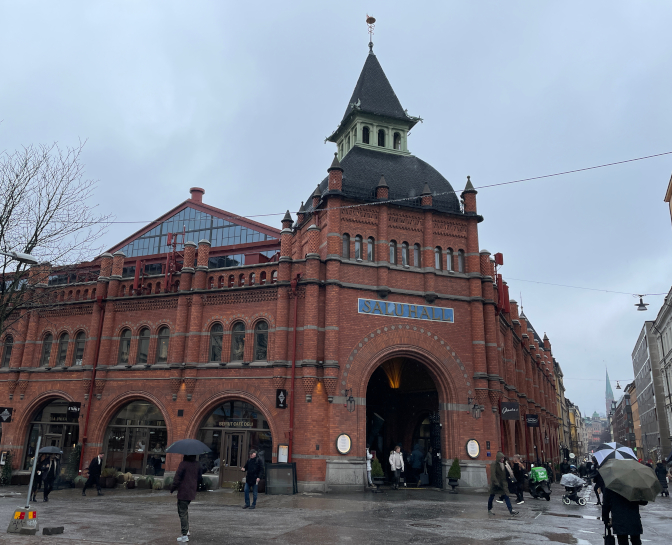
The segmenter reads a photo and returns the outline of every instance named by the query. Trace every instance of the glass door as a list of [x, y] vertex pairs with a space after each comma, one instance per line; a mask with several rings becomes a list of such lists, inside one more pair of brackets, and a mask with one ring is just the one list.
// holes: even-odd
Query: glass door
[[241, 470], [247, 460], [248, 450], [247, 432], [224, 432], [222, 440], [222, 451], [223, 455], [220, 464], [220, 483], [241, 481], [244, 476]]
[[126, 462], [124, 471], [134, 474], [144, 475], [145, 460], [148, 442], [148, 432], [147, 428], [128, 428], [127, 440], [126, 444], [127, 448]]
[[[126, 435], [127, 428], [121, 427], [109, 427], [107, 433], [107, 442], [105, 464], [106, 467], [114, 468], [118, 471], [124, 471]], [[88, 463], [88, 460], [84, 461]]]

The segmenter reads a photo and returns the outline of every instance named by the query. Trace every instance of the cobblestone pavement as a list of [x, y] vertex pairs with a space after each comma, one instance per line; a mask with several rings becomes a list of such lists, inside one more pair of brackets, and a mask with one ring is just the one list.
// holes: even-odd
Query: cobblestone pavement
[[[487, 515], [487, 495], [471, 493], [451, 494], [436, 490], [386, 490], [377, 494], [366, 492], [354, 494], [301, 494], [293, 496], [272, 496], [260, 495], [256, 511], [242, 510], [243, 495], [226, 490], [200, 493], [190, 508], [191, 544], [264, 544], [352, 543], [356, 545], [390, 543], [453, 544], [457, 545], [557, 543], [583, 545], [601, 545], [603, 541], [599, 507], [594, 504], [564, 506], [561, 501], [562, 488], [555, 486], [551, 502], [535, 500], [527, 495], [518, 517], [510, 517], [504, 505], [495, 503], [496, 516]], [[103, 498], [90, 493], [84, 498], [79, 490], [69, 489], [52, 492], [49, 503], [36, 503], [40, 526], [65, 526], [65, 534], [49, 537], [0, 534], [0, 544], [118, 544], [173, 544], [179, 534], [179, 522], [176, 511], [176, 498], [165, 491], [125, 490], [107, 490]], [[668, 544], [672, 523], [672, 500], [660, 497], [656, 502], [642, 508], [644, 527], [643, 543]], [[7, 525], [15, 508], [25, 502], [26, 487], [0, 488], [0, 520]], [[588, 501], [595, 502], [594, 494]]]

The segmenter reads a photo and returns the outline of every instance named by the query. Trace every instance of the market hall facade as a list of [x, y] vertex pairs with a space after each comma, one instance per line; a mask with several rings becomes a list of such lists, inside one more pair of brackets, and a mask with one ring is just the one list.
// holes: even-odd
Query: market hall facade
[[44, 297], [1, 336], [0, 399], [12, 412], [11, 419], [2, 423], [1, 449], [12, 452], [16, 470], [26, 471], [35, 453], [37, 437], [68, 452], [81, 443], [85, 461], [104, 451], [107, 465], [132, 474], [161, 476], [176, 470], [180, 457], [164, 453], [173, 441], [187, 437], [202, 439], [214, 452], [201, 458], [206, 471], [217, 476], [221, 485], [237, 480], [251, 447], [269, 464], [289, 458], [295, 463], [300, 490], [354, 490], [365, 486], [365, 450], [368, 443], [385, 465], [390, 450], [399, 443], [408, 452], [417, 444], [437, 458], [431, 484], [443, 487], [451, 460], [458, 458], [462, 467], [461, 487], [480, 487], [487, 482], [486, 468], [498, 450], [522, 454], [530, 460], [558, 460], [558, 421], [553, 357], [548, 337], [541, 338], [512, 299], [496, 265], [502, 261], [479, 246], [477, 192], [469, 179], [458, 192], [438, 171], [408, 151], [408, 132], [420, 121], [404, 110], [371, 49], [343, 117], [330, 139], [338, 149], [326, 175], [293, 217], [288, 211], [277, 228], [252, 221], [204, 203], [204, 189], [192, 188], [190, 198], [94, 260], [66, 269], [43, 264], [32, 267], [27, 287]]

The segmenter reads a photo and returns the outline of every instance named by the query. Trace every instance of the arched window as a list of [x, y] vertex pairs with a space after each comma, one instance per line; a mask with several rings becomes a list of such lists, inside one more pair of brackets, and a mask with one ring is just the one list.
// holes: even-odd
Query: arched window
[[463, 250], [459, 250], [458, 253], [458, 272], [460, 272], [464, 273], [466, 269], [465, 268], [465, 253]]
[[245, 333], [245, 326], [242, 322], [238, 322], [232, 327], [231, 340], [231, 361], [243, 361], [244, 357]]
[[79, 423], [76, 419], [73, 423], [68, 416], [68, 407], [70, 403], [63, 399], [53, 399], [39, 406], [30, 417], [30, 426], [28, 430], [25, 456], [22, 460], [20, 469], [31, 471], [37, 446], [38, 437], [42, 436], [42, 446], [57, 446], [63, 453], [63, 459], [67, 461], [79, 442]]
[[125, 329], [121, 334], [120, 339], [118, 359], [118, 364], [128, 364], [129, 360], [130, 349], [131, 339], [131, 332], [129, 329]]
[[126, 286], [122, 284], [120, 292], [120, 297], [125, 297], [126, 293]]
[[223, 332], [223, 327], [220, 323], [216, 323], [211, 327], [210, 334], [210, 340], [209, 361], [214, 362], [220, 362], [222, 354]]
[[89, 296], [89, 290], [87, 289], [85, 289], [83, 293], [83, 298], [84, 300], [88, 300]]
[[342, 256], [345, 260], [350, 258], [350, 238], [349, 234], [344, 234], [343, 237], [343, 241]]
[[440, 247], [436, 247], [434, 251], [434, 265], [436, 270], [442, 270], [442, 251]]
[[229, 275], [228, 282], [228, 287], [230, 288], [234, 287], [235, 282], [235, 278], [234, 275]]
[[271, 274], [271, 284], [273, 284], [277, 283], [277, 270], [273, 270]]
[[389, 260], [390, 264], [396, 264], [397, 260], [397, 245], [395, 240], [389, 242]]
[[156, 355], [156, 363], [167, 363], [168, 357], [168, 353], [170, 334], [170, 329], [164, 326], [160, 329], [158, 333], [158, 337]]
[[242, 273], [239, 275], [238, 284], [239, 287], [244, 287], [245, 285], [245, 274], [243, 273]]
[[173, 285], [174, 287], [173, 292], [179, 292], [180, 288], [180, 281], [178, 280], [176, 280]]
[[375, 241], [373, 237], [369, 237], [367, 240], [367, 261], [372, 262], [376, 261], [375, 260]]
[[400, 133], [396, 132], [394, 133], [393, 142], [393, 148], [396, 150], [401, 150], [401, 137]]
[[260, 285], [265, 285], [266, 283], [267, 275], [265, 271], [262, 271], [260, 274]]
[[155, 293], [159, 294], [160, 292], [161, 294], [161, 283], [159, 282], [157, 282], [155, 288]]
[[80, 290], [77, 290], [75, 294], [75, 300], [80, 300], [81, 293]]
[[414, 244], [414, 266], [420, 268], [421, 266], [421, 248], [419, 244]]
[[409, 266], [409, 246], [407, 242], [403, 242], [402, 245], [401, 257], [402, 259], [402, 264], [405, 268]]
[[65, 366], [69, 341], [69, 337], [68, 333], [63, 333], [59, 338], [57, 359], [56, 366]]
[[369, 127], [364, 126], [362, 130], [362, 139], [363, 143], [368, 144], [370, 143], [370, 131]]
[[256, 281], [256, 277], [255, 273], [251, 273], [250, 276], [249, 281], [249, 285], [251, 286], [255, 285]]
[[152, 283], [148, 283], [147, 285], [146, 292], [148, 294], [152, 294], [152, 290], [153, 286]]
[[214, 289], [215, 285], [214, 284], [214, 277], [210, 276], [208, 282], [208, 289]]
[[9, 367], [10, 363], [13, 346], [13, 337], [10, 335], [6, 335], [3, 345], [2, 363], [2, 367]]
[[42, 351], [40, 363], [41, 366], [48, 366], [49, 364], [53, 341], [53, 335], [49, 333], [43, 339], [42, 347]]
[[223, 276], [219, 276], [218, 281], [218, 288], [224, 288], [225, 282], [225, 280]]
[[453, 250], [449, 247], [446, 252], [447, 271], [452, 271], [454, 270], [453, 261]]
[[268, 336], [268, 324], [264, 321], [260, 321], [255, 325], [254, 342], [254, 360], [259, 361], [263, 361], [267, 360]]
[[349, 134], [346, 139], [346, 151], [350, 149], [351, 147], [351, 142]]
[[358, 234], [355, 238], [355, 259], [359, 261], [363, 260], [362, 259], [362, 237]]
[[147, 364], [148, 362], [149, 345], [150, 339], [150, 333], [149, 328], [144, 328], [139, 332], [138, 343], [136, 362], [138, 364]]
[[91, 299], [96, 299], [96, 288], [93, 288], [91, 294]]
[[75, 344], [74, 348], [73, 353], [72, 365], [77, 366], [81, 366], [83, 363], [83, 358], [86, 341], [86, 337], [85, 333], [80, 331], [75, 338]]
[[70, 300], [73, 298], [73, 291], [71, 290], [69, 290], [68, 294], [67, 299]]
[[385, 132], [383, 129], [379, 129], [378, 132], [378, 146], [383, 147], [385, 147]]

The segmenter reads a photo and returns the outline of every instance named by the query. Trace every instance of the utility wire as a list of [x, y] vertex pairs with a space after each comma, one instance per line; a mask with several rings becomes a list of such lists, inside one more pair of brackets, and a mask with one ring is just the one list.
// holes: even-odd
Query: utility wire
[[652, 296], [663, 295], [667, 295], [668, 292], [658, 293], [644, 293], [644, 294], [624, 292], [611, 290], [584, 287], [568, 285], [552, 283], [539, 281], [529, 280], [507, 277], [507, 280], [511, 280], [546, 285], [569, 288], [610, 293], [627, 295], [631, 295], [637, 297]]

